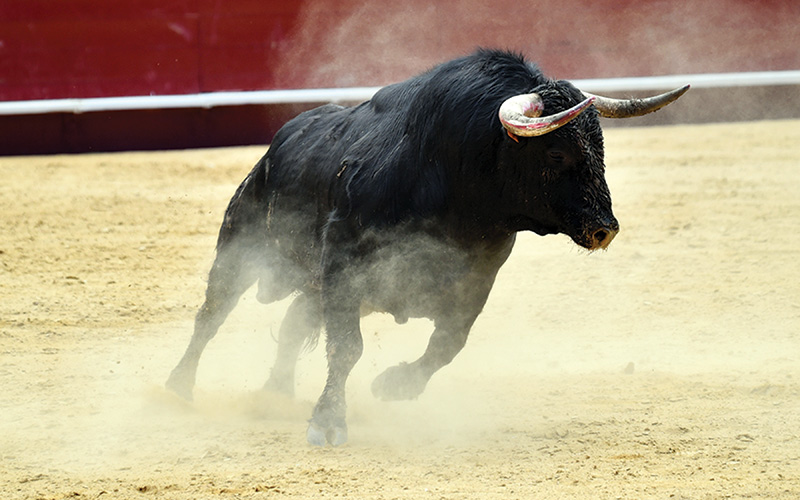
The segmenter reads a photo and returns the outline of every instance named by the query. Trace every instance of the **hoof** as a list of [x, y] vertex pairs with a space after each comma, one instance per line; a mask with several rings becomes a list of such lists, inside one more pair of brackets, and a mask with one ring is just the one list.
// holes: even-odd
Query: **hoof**
[[193, 401], [193, 392], [194, 380], [193, 380], [186, 376], [176, 368], [170, 375], [165, 385], [168, 390], [176, 394], [187, 401]]
[[406, 400], [415, 399], [423, 392], [426, 386], [428, 379], [419, 373], [414, 369], [414, 365], [404, 363], [399, 365], [389, 368], [376, 378], [371, 385], [371, 389], [375, 398], [387, 401]]
[[309, 421], [309, 425], [307, 431], [307, 440], [310, 445], [315, 446], [324, 446], [327, 442], [333, 446], [339, 446], [347, 442], [348, 437], [347, 426], [344, 416], [335, 412], [328, 408], [320, 409], [317, 407], [314, 411], [312, 418]]
[[335, 447], [345, 444], [348, 439], [347, 429], [346, 426], [332, 426], [327, 428], [319, 427], [313, 420], [309, 422], [309, 426], [307, 430], [307, 442], [313, 446], [324, 446], [328, 443]]

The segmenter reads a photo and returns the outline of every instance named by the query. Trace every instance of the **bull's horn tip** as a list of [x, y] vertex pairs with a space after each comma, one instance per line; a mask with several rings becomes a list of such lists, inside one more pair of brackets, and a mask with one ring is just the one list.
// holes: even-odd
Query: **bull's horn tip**
[[690, 89], [691, 85], [687, 84], [683, 86], [678, 88], [673, 91], [675, 93], [680, 97], [681, 96]]
[[691, 88], [691, 84], [686, 84], [675, 91], [676, 96], [675, 99], [676, 99], [682, 96]]

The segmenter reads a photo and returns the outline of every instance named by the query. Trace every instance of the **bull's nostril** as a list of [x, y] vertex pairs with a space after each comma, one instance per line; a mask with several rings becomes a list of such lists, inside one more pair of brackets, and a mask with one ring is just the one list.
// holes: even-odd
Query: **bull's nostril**
[[606, 228], [602, 228], [597, 230], [592, 233], [592, 249], [603, 249], [607, 248], [616, 235], [618, 231], [614, 229]]
[[601, 229], [597, 230], [594, 234], [594, 238], [596, 242], [601, 243], [605, 240], [608, 235], [608, 234], [605, 230]]

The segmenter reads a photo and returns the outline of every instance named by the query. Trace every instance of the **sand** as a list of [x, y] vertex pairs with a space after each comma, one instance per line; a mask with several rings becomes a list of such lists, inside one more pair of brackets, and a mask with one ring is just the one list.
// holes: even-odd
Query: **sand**
[[0, 158], [0, 497], [4, 499], [252, 498], [575, 499], [800, 498], [800, 207], [800, 120], [711, 125], [616, 129], [606, 131], [608, 181], [622, 230], [608, 250], [588, 254], [564, 236], [521, 235], [462, 354], [434, 377], [417, 401], [386, 403], [371, 398], [370, 381], [388, 366], [415, 358], [423, 351], [433, 325], [421, 319], [397, 326], [388, 315], [364, 318], [365, 353], [348, 381], [350, 442], [342, 447], [312, 448], [304, 442], [305, 423], [324, 382], [323, 348], [302, 355], [295, 401], [260, 391], [275, 355], [275, 335], [287, 302], [261, 306], [251, 289], [209, 346], [200, 364], [194, 404], [186, 403], [163, 389], [163, 382], [185, 348], [203, 292], [223, 211], [236, 186], [263, 152], [263, 147], [167, 152]]

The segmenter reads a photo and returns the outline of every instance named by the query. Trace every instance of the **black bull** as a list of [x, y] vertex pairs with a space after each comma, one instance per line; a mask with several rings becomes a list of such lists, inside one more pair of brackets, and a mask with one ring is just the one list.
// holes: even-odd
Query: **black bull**
[[618, 230], [604, 173], [604, 148], [598, 116], [629, 117], [653, 111], [676, 99], [686, 88], [645, 100], [615, 100], [583, 93], [568, 82], [547, 79], [536, 66], [511, 53], [482, 50], [470, 56], [448, 62], [410, 80], [383, 88], [369, 101], [355, 107], [326, 105], [300, 115], [280, 129], [270, 148], [238, 188], [225, 213], [204, 302], [196, 317], [194, 333], [184, 356], [168, 378], [167, 387], [190, 400], [200, 354], [245, 291], [258, 281], [258, 299], [266, 304], [296, 294], [280, 327], [276, 361], [265, 387], [290, 394], [294, 392], [294, 369], [300, 350], [325, 328], [328, 378], [308, 426], [307, 440], [314, 445], [341, 444], [347, 440], [345, 381], [364, 348], [359, 323], [363, 311], [391, 312], [399, 323], [411, 317], [432, 318], [435, 328], [424, 354], [416, 361], [391, 367], [373, 381], [372, 392], [382, 399], [411, 399], [422, 393], [430, 377], [462, 350], [471, 327], [484, 306], [498, 271], [510, 254], [518, 231], [529, 230], [541, 235], [563, 233], [588, 250], [606, 247]]

